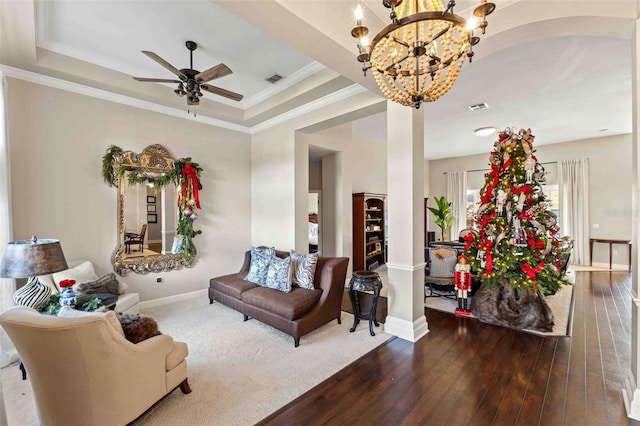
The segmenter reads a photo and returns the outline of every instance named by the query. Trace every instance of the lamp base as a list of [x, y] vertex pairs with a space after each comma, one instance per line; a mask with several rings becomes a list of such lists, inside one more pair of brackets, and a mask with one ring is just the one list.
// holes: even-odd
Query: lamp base
[[14, 294], [14, 301], [16, 305], [25, 306], [38, 310], [44, 307], [52, 294], [52, 289], [48, 286], [42, 283], [35, 277], [30, 277], [26, 285], [17, 290]]

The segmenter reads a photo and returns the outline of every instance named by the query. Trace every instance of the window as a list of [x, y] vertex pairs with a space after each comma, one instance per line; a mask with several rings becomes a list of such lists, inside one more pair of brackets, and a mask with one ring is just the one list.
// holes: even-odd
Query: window
[[[476, 228], [475, 215], [481, 203], [480, 196], [480, 190], [485, 184], [485, 174], [490, 171], [488, 169], [484, 170], [467, 171], [467, 203], [466, 207], [467, 215], [466, 226]], [[549, 208], [557, 217], [557, 223], [560, 227], [559, 196], [559, 186], [557, 178], [557, 163], [544, 163], [546, 183], [541, 185], [544, 194], [549, 204]]]

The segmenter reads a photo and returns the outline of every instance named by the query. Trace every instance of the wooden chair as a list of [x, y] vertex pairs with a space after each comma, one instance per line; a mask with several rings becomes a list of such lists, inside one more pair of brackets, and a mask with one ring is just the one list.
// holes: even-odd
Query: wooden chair
[[125, 253], [131, 253], [131, 244], [139, 244], [139, 252], [143, 252], [144, 239], [147, 227], [146, 223], [142, 225], [141, 230], [139, 234], [131, 233], [125, 233]]

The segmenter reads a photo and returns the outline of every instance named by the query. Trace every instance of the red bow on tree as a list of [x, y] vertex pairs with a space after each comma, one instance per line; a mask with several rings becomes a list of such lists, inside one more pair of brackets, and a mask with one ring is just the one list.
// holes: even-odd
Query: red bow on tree
[[185, 175], [185, 179], [183, 183], [182, 194], [183, 198], [186, 198], [189, 186], [191, 186], [193, 193], [193, 197], [196, 203], [196, 208], [201, 208], [200, 205], [198, 189], [198, 182], [197, 169], [188, 163], [183, 166], [181, 171]]
[[528, 246], [532, 248], [539, 249], [541, 249], [545, 247], [545, 246], [544, 242], [540, 241], [536, 241], [535, 238], [529, 238], [527, 242]]
[[521, 269], [525, 272], [528, 278], [534, 280], [534, 284], [533, 288], [535, 288], [537, 283], [536, 278], [537, 274], [541, 271], [545, 264], [543, 260], [534, 268], [532, 268], [530, 264], [526, 263], [525, 263], [521, 265]]

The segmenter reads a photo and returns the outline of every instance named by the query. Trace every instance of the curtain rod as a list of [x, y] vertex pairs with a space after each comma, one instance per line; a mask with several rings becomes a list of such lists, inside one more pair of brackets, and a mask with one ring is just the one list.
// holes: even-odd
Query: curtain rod
[[[476, 169], [474, 170], [468, 170], [466, 171], [467, 173], [474, 172], [490, 171], [492, 169]], [[556, 164], [559, 162], [557, 161], [549, 161], [551, 162], [548, 162], [538, 163], [544, 165], [551, 164]], [[445, 174], [449, 174], [446, 171], [442, 173]]]

